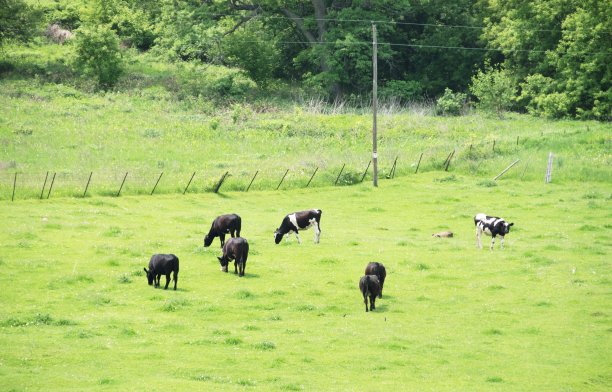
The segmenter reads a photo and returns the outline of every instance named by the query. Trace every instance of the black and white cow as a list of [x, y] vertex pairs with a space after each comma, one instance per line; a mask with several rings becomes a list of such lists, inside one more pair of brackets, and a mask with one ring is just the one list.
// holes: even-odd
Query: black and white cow
[[228, 272], [228, 265], [231, 260], [234, 260], [235, 269], [235, 273], [240, 276], [244, 276], [244, 273], [248, 256], [249, 248], [247, 240], [240, 237], [231, 238], [224, 244], [222, 257], [218, 257], [221, 267], [221, 271]]
[[321, 234], [320, 222], [322, 211], [318, 209], [302, 211], [292, 213], [285, 216], [280, 226], [274, 233], [275, 243], [279, 244], [285, 234], [289, 235], [293, 230], [299, 243], [301, 243], [298, 232], [300, 230], [305, 230], [314, 227], [315, 233], [314, 242], [319, 244], [320, 232]]
[[504, 244], [504, 236], [510, 231], [510, 227], [515, 223], [507, 223], [504, 219], [497, 217], [487, 215], [483, 213], [479, 213], [474, 217], [474, 221], [476, 228], [477, 246], [482, 249], [481, 235], [484, 233], [492, 237], [490, 249], [493, 250], [495, 239], [498, 234], [501, 238], [501, 247], [503, 250]]
[[223, 248], [225, 241], [225, 235], [230, 233], [231, 237], [240, 237], [241, 225], [241, 217], [235, 214], [225, 214], [227, 215], [222, 215], [215, 218], [208, 233], [204, 238], [204, 246], [206, 247], [210, 246], [215, 237], [220, 237], [221, 244], [221, 248]]
[[149, 270], [143, 268], [147, 275], [148, 284], [152, 285], [155, 283], [154, 287], [159, 287], [161, 275], [166, 275], [166, 283], [164, 289], [167, 289], [170, 281], [170, 274], [173, 273], [174, 286], [174, 290], [176, 290], [177, 286], [179, 267], [179, 258], [173, 254], [154, 254], [151, 258], [149, 264]]
[[367, 313], [368, 311], [368, 296], [370, 301], [370, 310], [375, 310], [375, 300], [377, 296], [379, 296], [381, 289], [380, 283], [376, 275], [366, 275], [360, 278], [359, 286], [364, 299], [365, 307]]
[[382, 293], [386, 276], [386, 270], [383, 264], [378, 262], [370, 262], [366, 267], [365, 271], [365, 275], [377, 275], [380, 285], [380, 291], [377, 298], [382, 298]]

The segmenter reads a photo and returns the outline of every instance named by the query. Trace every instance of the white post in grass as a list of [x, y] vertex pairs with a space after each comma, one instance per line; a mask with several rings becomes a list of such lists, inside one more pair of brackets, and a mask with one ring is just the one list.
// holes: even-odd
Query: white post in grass
[[552, 179], [552, 171], [553, 157], [553, 153], [551, 152], [549, 153], [547, 169], [545, 179], [545, 183], [550, 183]]

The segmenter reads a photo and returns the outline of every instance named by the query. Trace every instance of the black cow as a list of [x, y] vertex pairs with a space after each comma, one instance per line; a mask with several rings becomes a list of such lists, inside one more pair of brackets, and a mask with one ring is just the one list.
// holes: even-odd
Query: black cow
[[223, 248], [225, 241], [225, 235], [230, 232], [231, 238], [240, 237], [241, 225], [241, 217], [235, 214], [228, 214], [222, 215], [214, 219], [209, 232], [204, 238], [204, 246], [206, 247], [210, 246], [213, 240], [216, 236], [220, 236], [221, 248]]
[[365, 271], [365, 275], [377, 275], [380, 285], [380, 291], [377, 298], [382, 298], [382, 292], [386, 276], [386, 269], [382, 263], [374, 262], [370, 262], [366, 267]]
[[218, 257], [221, 267], [221, 271], [228, 272], [228, 263], [232, 260], [234, 260], [235, 268], [235, 273], [240, 276], [244, 276], [244, 273], [248, 256], [249, 248], [247, 240], [240, 237], [230, 238], [225, 244], [223, 248], [223, 253], [222, 257]]
[[301, 211], [289, 214], [285, 216], [280, 226], [274, 233], [275, 243], [279, 244], [286, 233], [289, 237], [290, 232], [294, 232], [299, 243], [301, 243], [298, 233], [298, 230], [306, 230], [313, 226], [315, 229], [315, 235], [314, 242], [319, 244], [320, 232], [321, 234], [320, 226], [320, 222], [322, 211], [319, 209], [315, 209], [311, 210]]
[[501, 248], [504, 249], [504, 236], [510, 231], [510, 227], [514, 225], [514, 223], [507, 223], [504, 219], [497, 217], [487, 215], [483, 213], [479, 213], [474, 217], [474, 221], [476, 228], [477, 246], [482, 249], [481, 236], [483, 232], [487, 235], [491, 236], [492, 238], [490, 249], [493, 250], [495, 239], [498, 234], [501, 238]]
[[376, 297], [380, 294], [381, 288], [380, 283], [376, 275], [365, 275], [360, 279], [359, 286], [363, 296], [366, 309], [366, 312], [368, 312], [368, 296], [370, 300], [370, 310], [375, 310], [375, 301]]
[[146, 272], [149, 286], [154, 284], [156, 288], [160, 286], [160, 281], [161, 275], [166, 275], [166, 284], [164, 289], [167, 289], [170, 281], [170, 275], [173, 271], [174, 289], [176, 291], [177, 286], [179, 267], [179, 258], [173, 254], [156, 254], [151, 257], [149, 264], [149, 271], [145, 267], [144, 270]]

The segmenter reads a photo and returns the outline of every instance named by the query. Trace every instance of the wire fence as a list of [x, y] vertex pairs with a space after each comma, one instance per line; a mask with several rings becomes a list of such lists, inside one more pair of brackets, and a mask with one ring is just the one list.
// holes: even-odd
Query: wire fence
[[[328, 163], [323, 166], [312, 163], [306, 165], [262, 169], [254, 167], [250, 170], [234, 167], [220, 169], [202, 168], [189, 171], [166, 171], [147, 168], [122, 171], [48, 171], [39, 173], [4, 170], [0, 175], [0, 200], [47, 199], [54, 197], [69, 197], [82, 198], [94, 196], [118, 197], [125, 195], [181, 194], [231, 191], [244, 192], [266, 190], [277, 190], [329, 186], [340, 186], [357, 184], [372, 179], [372, 161], [363, 160], [360, 165], [357, 161]], [[552, 176], [552, 166], [547, 165], [548, 151], [533, 157], [533, 151], [520, 151], [518, 136], [513, 147], [506, 141], [503, 149], [497, 140], [455, 147], [450, 152], [437, 147], [419, 153], [405, 152], [379, 159], [379, 180], [392, 179], [398, 176], [414, 175], [426, 171], [456, 172], [482, 177], [490, 187], [503, 176], [530, 180]]]

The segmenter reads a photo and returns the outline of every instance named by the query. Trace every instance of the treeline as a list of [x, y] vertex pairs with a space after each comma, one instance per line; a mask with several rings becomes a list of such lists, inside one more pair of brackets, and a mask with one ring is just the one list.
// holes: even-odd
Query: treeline
[[310, 93], [331, 100], [339, 99], [359, 101], [370, 94], [372, 83], [372, 23], [377, 26], [379, 95], [383, 98], [410, 101], [438, 99], [440, 113], [457, 114], [468, 100], [485, 109], [497, 112], [516, 110], [553, 118], [569, 117], [610, 120], [612, 109], [612, 7], [608, 1], [596, 0], [455, 0], [305, 0], [55, 0], [31, 7], [26, 0], [0, 0], [0, 45], [13, 40], [24, 41], [34, 36], [49, 26], [73, 34], [79, 72], [95, 77], [101, 87], [111, 88], [122, 72], [122, 49], [130, 47], [168, 61], [218, 65], [235, 69], [261, 89], [268, 89], [281, 83], [299, 86]]

